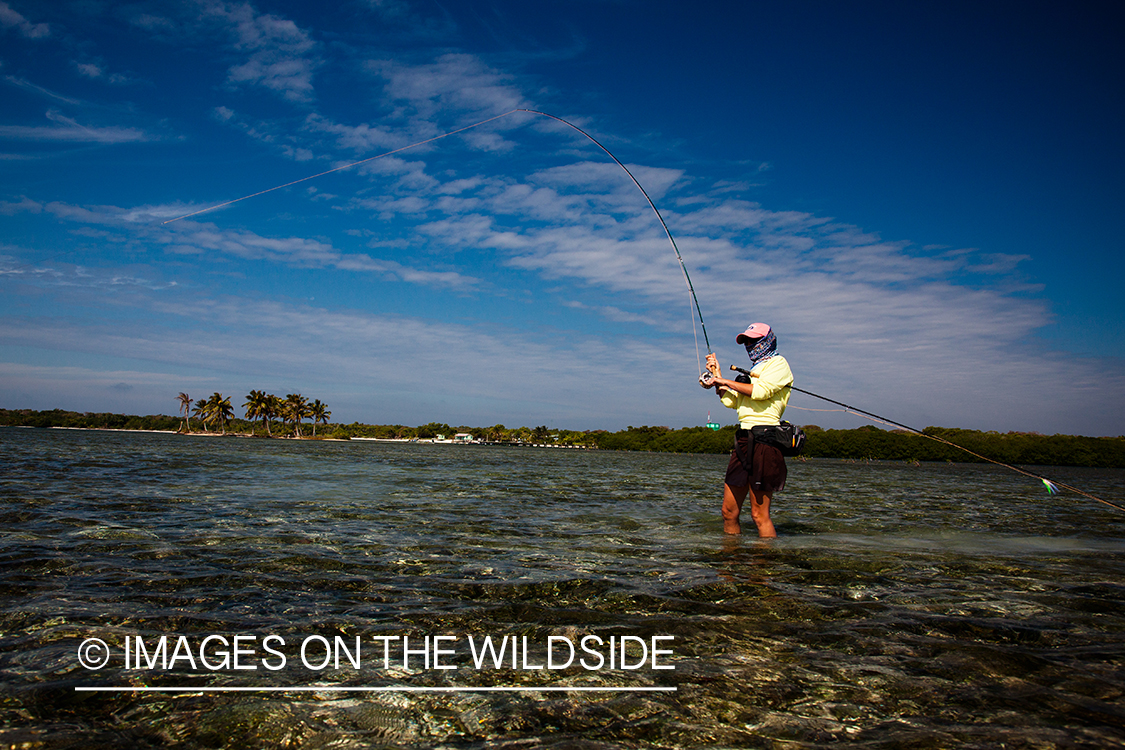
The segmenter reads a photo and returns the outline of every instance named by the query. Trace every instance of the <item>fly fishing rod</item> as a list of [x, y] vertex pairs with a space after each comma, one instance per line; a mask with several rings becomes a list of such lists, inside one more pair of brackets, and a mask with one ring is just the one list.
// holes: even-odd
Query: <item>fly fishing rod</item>
[[[984, 461], [1007, 468], [1020, 474], [1040, 480], [1051, 494], [1057, 494], [1059, 487], [1125, 512], [1125, 508], [1097, 497], [1067, 484], [1053, 481], [1036, 473], [981, 455], [965, 447], [940, 437], [844, 403], [789, 384], [785, 387], [803, 394], [843, 407], [846, 411], [867, 417], [869, 419], [904, 429], [910, 432], [960, 450]], [[760, 375], [731, 363], [730, 369], [751, 378], [756, 378]]]
[[[684, 261], [673, 236], [663, 217], [648, 193], [629, 169], [603, 144], [584, 130], [563, 118], [541, 111], [525, 108], [515, 108], [508, 111], [462, 127], [373, 156], [217, 204], [166, 220], [161, 224], [168, 224], [336, 172], [344, 170], [390, 155], [404, 151], [463, 132], [520, 112], [546, 117], [568, 126], [592, 142], [622, 168], [647, 201], [662, 226], [675, 254], [690, 294], [696, 316], [703, 334], [708, 354], [712, 353], [699, 302]], [[877, 421], [893, 425], [961, 450], [985, 461], [1000, 465], [1027, 476], [1040, 479], [1053, 494], [1061, 487], [1123, 511], [1125, 509], [1065, 484], [1055, 483], [1041, 476], [980, 455], [964, 447], [894, 421], [790, 385], [791, 389], [843, 407], [847, 410]], [[753, 377], [747, 370], [731, 365], [732, 369]], [[701, 383], [707, 377], [701, 368]]]
[[544, 112], [528, 109], [513, 110], [544, 116], [562, 123], [570, 127], [590, 140], [609, 156], [617, 165], [621, 167], [644, 196], [663, 228], [672, 246], [692, 298], [704, 337], [708, 354], [712, 353], [697, 297], [685, 264], [673, 236], [660, 212], [645, 189], [629, 169], [611, 152], [600, 142], [584, 130], [562, 118]]

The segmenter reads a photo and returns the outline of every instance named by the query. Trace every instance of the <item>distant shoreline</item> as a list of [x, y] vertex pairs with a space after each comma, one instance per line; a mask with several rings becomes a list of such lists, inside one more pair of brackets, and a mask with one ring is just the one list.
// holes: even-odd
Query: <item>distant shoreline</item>
[[[74, 430], [90, 430], [101, 431], [124, 432], [152, 433], [173, 434], [185, 434], [174, 430], [154, 430], [138, 429], [116, 428], [81, 427], [59, 426], [50, 426], [43, 429]], [[6, 425], [4, 426], [23, 427], [31, 429], [37, 429], [33, 426], [17, 425]], [[211, 434], [209, 433], [192, 433], [195, 434]]]
[[481, 445], [559, 449], [592, 449], [585, 446], [565, 446], [535, 443], [506, 443], [482, 441], [465, 441], [441, 440], [425, 438], [381, 438], [367, 437], [337, 438], [329, 436], [303, 435], [299, 437], [289, 436], [266, 436], [236, 432], [219, 433], [198, 431], [186, 432], [175, 430], [93, 427], [55, 426], [40, 427], [32, 425], [0, 425], [0, 429], [4, 428], [21, 429], [38, 429], [160, 434], [181, 435], [187, 437], [224, 437], [242, 439], [295, 440], [323, 442], [367, 442], [427, 445]]
[[[732, 448], [735, 430], [731, 424], [717, 429], [700, 426], [675, 429], [664, 426], [629, 427], [615, 432], [603, 430], [578, 431], [546, 427], [453, 427], [442, 422], [414, 427], [402, 425], [334, 424], [322, 426], [320, 434], [294, 435], [298, 428], [291, 423], [251, 421], [237, 418], [230, 420], [226, 434], [209, 431], [182, 431], [186, 419], [164, 415], [137, 416], [106, 413], [80, 413], [57, 409], [48, 411], [0, 409], [0, 426], [75, 429], [288, 440], [339, 441], [354, 440], [391, 443], [461, 444], [680, 453], [727, 454]], [[803, 425], [807, 438], [803, 453], [795, 459], [834, 458], [856, 461], [979, 463], [990, 461], [1006, 465], [1125, 468], [1125, 437], [1095, 437], [1014, 432], [1003, 433], [928, 426], [922, 434], [901, 430], [886, 430], [870, 425], [844, 430]], [[301, 424], [301, 432], [314, 427], [310, 424]]]
[[285, 436], [262, 436], [233, 431], [224, 433], [219, 433], [207, 431], [196, 431], [186, 432], [179, 430], [144, 429], [126, 428], [92, 427], [56, 426], [38, 427], [30, 425], [0, 425], [0, 427], [9, 427], [29, 429], [47, 429], [60, 430], [146, 433], [182, 435], [186, 437], [225, 437], [249, 439], [306, 440], [348, 442], [348, 439], [336, 438], [321, 436], [304, 435], [299, 437]]

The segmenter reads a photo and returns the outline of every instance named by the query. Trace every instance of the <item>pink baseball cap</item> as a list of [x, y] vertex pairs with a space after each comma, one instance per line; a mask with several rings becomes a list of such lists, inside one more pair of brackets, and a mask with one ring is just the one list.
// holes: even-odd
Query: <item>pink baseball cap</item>
[[768, 335], [771, 329], [769, 325], [764, 323], [753, 323], [743, 332], [736, 337], [736, 342], [741, 344], [754, 339], [759, 339]]

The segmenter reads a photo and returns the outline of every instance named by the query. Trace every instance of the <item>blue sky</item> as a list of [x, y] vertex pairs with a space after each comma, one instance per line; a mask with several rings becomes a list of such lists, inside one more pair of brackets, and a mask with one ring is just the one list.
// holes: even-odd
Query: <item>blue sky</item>
[[[746, 361], [734, 335], [756, 320], [771, 323], [802, 387], [909, 424], [1100, 435], [1125, 433], [1122, 228], [1123, 10], [1109, 3], [566, 2], [89, 2], [0, 0], [0, 407], [174, 414], [177, 394], [301, 393], [328, 403], [336, 422], [620, 428], [629, 425], [685, 426], [733, 416], [698, 386], [697, 336], [686, 286], [661, 225], [626, 175], [587, 139], [546, 118], [518, 112], [453, 136], [171, 224], [168, 219], [417, 142], [522, 107], [564, 117], [594, 135], [633, 171], [662, 212], [691, 273], [713, 348], [723, 364]], [[788, 415], [794, 422], [851, 428], [864, 422], [820, 402], [797, 394]]]

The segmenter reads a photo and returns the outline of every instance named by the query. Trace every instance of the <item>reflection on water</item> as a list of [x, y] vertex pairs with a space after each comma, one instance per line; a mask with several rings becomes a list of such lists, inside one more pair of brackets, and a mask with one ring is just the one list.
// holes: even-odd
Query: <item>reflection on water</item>
[[[0, 747], [565, 747], [815, 747], [833, 743], [872, 747], [1101, 747], [1125, 745], [1125, 515], [1074, 497], [1052, 498], [1028, 479], [988, 466], [792, 461], [787, 490], [774, 500], [778, 540], [724, 537], [717, 511], [725, 457], [423, 445], [191, 438], [180, 436], [3, 428], [0, 432], [0, 673], [5, 685]], [[311, 673], [291, 653], [285, 669], [193, 671], [183, 659], [170, 670], [126, 670], [120, 660], [90, 671], [77, 661], [78, 644], [93, 636], [118, 649], [127, 636], [153, 645], [162, 634], [197, 644], [208, 635], [278, 636], [291, 646], [310, 634], [375, 648], [375, 637], [457, 636], [452, 671], [370, 662]], [[586, 634], [602, 638], [674, 636], [673, 670], [468, 668], [467, 638], [526, 638], [534, 664], [551, 636], [577, 642]], [[563, 687], [677, 688], [674, 692], [75, 692], [75, 687], [244, 686]], [[1051, 476], [1110, 499], [1125, 496], [1123, 471], [1054, 469]]]

